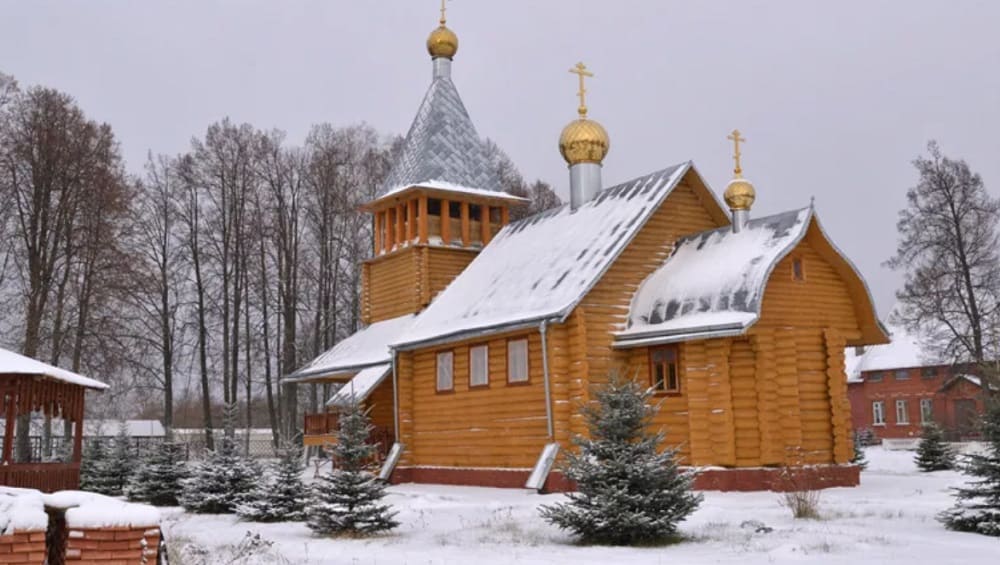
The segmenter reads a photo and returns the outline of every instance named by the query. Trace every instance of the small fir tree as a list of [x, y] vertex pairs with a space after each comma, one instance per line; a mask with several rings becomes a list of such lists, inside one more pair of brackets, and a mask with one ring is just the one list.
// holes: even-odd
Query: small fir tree
[[270, 470], [267, 479], [252, 491], [245, 502], [237, 506], [236, 513], [245, 520], [260, 522], [299, 521], [305, 518], [304, 510], [309, 498], [301, 476], [302, 470], [301, 451], [297, 446], [289, 444], [282, 447], [278, 452], [279, 458]]
[[586, 543], [621, 545], [663, 542], [676, 534], [677, 525], [695, 510], [702, 500], [702, 495], [692, 492], [693, 475], [679, 470], [674, 449], [657, 450], [664, 439], [663, 432], [651, 433], [646, 430], [658, 408], [647, 403], [652, 393], [632, 381], [613, 374], [608, 384], [596, 392], [597, 406], [589, 405], [582, 408], [590, 436], [573, 438], [579, 451], [567, 454], [566, 476], [577, 483], [578, 492], [568, 494], [569, 501], [540, 508], [541, 514], [546, 521], [576, 534]]
[[101, 470], [104, 466], [108, 456], [107, 448], [105, 442], [102, 438], [92, 438], [84, 442], [81, 456], [80, 473], [80, 489], [92, 492], [103, 493], [106, 488], [104, 481], [104, 476]]
[[983, 453], [966, 455], [964, 472], [972, 478], [966, 486], [955, 489], [956, 505], [943, 513], [938, 517], [949, 529], [1000, 537], [1000, 398], [994, 397], [988, 403], [987, 410], [983, 417], [981, 427], [986, 447]]
[[944, 441], [944, 434], [940, 427], [933, 423], [928, 423], [923, 426], [922, 437], [918, 445], [915, 461], [920, 470], [926, 472], [955, 469], [955, 455], [948, 445]]
[[144, 502], [157, 506], [174, 506], [179, 505], [178, 495], [181, 490], [181, 480], [189, 476], [184, 457], [183, 447], [171, 441], [164, 441], [157, 446], [139, 466], [129, 483], [125, 492], [129, 500]]
[[105, 489], [102, 494], [121, 496], [136, 468], [136, 457], [131, 447], [131, 440], [126, 422], [122, 421], [119, 425], [118, 432], [111, 442], [110, 449], [104, 463], [99, 469], [104, 478]]
[[860, 433], [856, 433], [854, 436], [853, 446], [854, 452], [851, 462], [862, 470], [867, 469], [868, 463], [866, 456], [864, 443]]
[[314, 483], [312, 499], [306, 510], [307, 526], [319, 535], [368, 535], [392, 529], [399, 525], [390, 505], [382, 503], [385, 494], [385, 484], [370, 469], [375, 453], [375, 446], [369, 443], [369, 437], [373, 428], [366, 413], [356, 403], [341, 409], [337, 442], [331, 450], [334, 466], [330, 473], [323, 475]]
[[193, 466], [190, 476], [181, 480], [181, 494], [178, 501], [187, 511], [195, 513], [229, 513], [242, 503], [253, 489], [261, 473], [260, 469], [256, 462], [240, 453], [235, 438], [234, 428], [236, 417], [236, 407], [235, 403], [225, 407], [225, 431], [215, 451], [208, 451], [205, 458]]

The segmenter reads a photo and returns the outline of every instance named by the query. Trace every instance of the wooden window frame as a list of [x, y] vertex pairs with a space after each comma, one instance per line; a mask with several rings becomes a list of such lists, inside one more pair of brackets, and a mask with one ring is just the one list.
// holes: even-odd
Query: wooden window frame
[[[885, 402], [884, 400], [876, 400], [872, 402], [872, 426], [884, 427], [886, 425]], [[879, 410], [876, 410], [876, 406], [878, 406]], [[879, 418], [875, 416], [882, 416]]]
[[[681, 396], [683, 393], [682, 380], [680, 368], [681, 355], [679, 346], [676, 344], [670, 344], [666, 345], [654, 346], [648, 348], [649, 383], [656, 396]], [[674, 362], [677, 385], [675, 389], [665, 388], [670, 384], [665, 380], [668, 378], [665, 374], [664, 390], [656, 389], [656, 374], [655, 372], [656, 364], [653, 357], [656, 351], [665, 349], [674, 351]]]
[[[895, 413], [895, 424], [900, 426], [905, 425], [910, 425], [908, 399], [896, 399], [894, 403]], [[900, 408], [903, 408], [902, 413], [905, 418], [901, 421], [899, 417], [900, 415]]]
[[[486, 389], [490, 388], [490, 374], [489, 367], [490, 355], [488, 343], [479, 343], [481, 344], [470, 345], [468, 349], [468, 361], [469, 365], [468, 382], [468, 386], [469, 390]], [[473, 384], [473, 351], [479, 348], [484, 348], [486, 352], [485, 358], [486, 358], [485, 368], [486, 372], [486, 382], [483, 384]]]
[[[530, 339], [526, 337], [513, 337], [506, 340], [505, 368], [507, 384], [509, 386], [523, 386], [531, 384]], [[525, 380], [511, 381], [510, 362], [510, 346], [511, 342], [525, 342]]]
[[[435, 352], [435, 391], [439, 394], [450, 394], [455, 392], [455, 357], [453, 349], [447, 349], [445, 350], [440, 350]], [[441, 354], [450, 354], [451, 362], [451, 387], [446, 389], [440, 388], [439, 368], [440, 366]]]
[[800, 256], [793, 256], [791, 266], [791, 278], [794, 282], [801, 283], [805, 282], [807, 278], [804, 259]]

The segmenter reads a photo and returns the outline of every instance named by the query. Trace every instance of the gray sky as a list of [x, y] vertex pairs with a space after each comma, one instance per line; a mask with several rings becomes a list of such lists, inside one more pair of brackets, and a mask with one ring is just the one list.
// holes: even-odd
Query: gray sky
[[[935, 137], [949, 156], [965, 158], [996, 195], [1000, 182], [1000, 1], [773, 1], [545, 0], [456, 0], [449, 5], [449, 25], [461, 38], [453, 76], [481, 135], [493, 138], [511, 155], [527, 178], [548, 179], [565, 198], [568, 174], [557, 150], [557, 134], [575, 114], [576, 79], [566, 71], [581, 59], [597, 74], [588, 87], [591, 116], [604, 124], [613, 140], [603, 175], [608, 186], [690, 158], [718, 193], [731, 176], [731, 147], [725, 136], [736, 126], [745, 133], [744, 170], [757, 187], [756, 216], [806, 205], [813, 194], [825, 229], [867, 277], [882, 313], [890, 309], [900, 277], [879, 266], [895, 250], [895, 216], [916, 176], [910, 162]], [[437, 22], [437, 0], [319, 1], [89, 1], [0, 0], [0, 70], [15, 75], [22, 85], [45, 84], [73, 94], [90, 117], [112, 124], [131, 170], [138, 171], [147, 153], [175, 153], [185, 150], [191, 138], [222, 117], [287, 131], [290, 142], [300, 143], [311, 124], [325, 121], [342, 126], [364, 120], [385, 133], [405, 133], [429, 81], [431, 69], [423, 42]]]

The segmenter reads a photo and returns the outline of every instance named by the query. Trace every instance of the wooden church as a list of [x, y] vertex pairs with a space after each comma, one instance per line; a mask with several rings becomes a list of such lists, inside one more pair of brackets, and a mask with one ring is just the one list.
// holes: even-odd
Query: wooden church
[[864, 280], [823, 231], [812, 206], [764, 217], [750, 217], [756, 191], [740, 173], [740, 132], [733, 132], [736, 168], [722, 205], [690, 161], [673, 165], [614, 186], [602, 185], [601, 169], [610, 141], [602, 125], [588, 118], [582, 81], [591, 74], [578, 64], [580, 115], [562, 131], [558, 146], [570, 169], [570, 203], [516, 222], [509, 222], [509, 210], [526, 202], [504, 192], [450, 75], [459, 39], [445, 24], [443, 11], [440, 25], [427, 39], [434, 76], [380, 195], [366, 206], [374, 219], [374, 253], [363, 265], [363, 320], [367, 326], [286, 378], [285, 383], [324, 382], [339, 386], [325, 413], [306, 416], [306, 444], [315, 445], [332, 440], [338, 406], [357, 400], [369, 408], [387, 456], [382, 476], [395, 481], [559, 489], [567, 486], [553, 462], [586, 427], [578, 409], [614, 370], [633, 376], [654, 389], [660, 408], [655, 422], [687, 465], [701, 469], [696, 487], [729, 490], [778, 489], [781, 468], [802, 465], [816, 487], [857, 485], [860, 475], [852, 460], [851, 417], [846, 391], [844, 347], [888, 343]]

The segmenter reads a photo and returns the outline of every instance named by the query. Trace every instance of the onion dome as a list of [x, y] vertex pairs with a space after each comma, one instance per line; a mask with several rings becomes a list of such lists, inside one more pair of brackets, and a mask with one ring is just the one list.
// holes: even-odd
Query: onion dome
[[587, 118], [588, 109], [585, 103], [585, 91], [584, 78], [594, 76], [588, 71], [583, 63], [578, 63], [570, 72], [579, 75], [580, 82], [578, 95], [580, 99], [580, 104], [578, 110], [579, 118], [569, 123], [562, 131], [559, 141], [559, 151], [570, 166], [581, 163], [592, 163], [601, 164], [609, 151], [610, 143], [608, 133], [600, 123]]
[[445, 58], [451, 60], [457, 52], [458, 48], [458, 38], [456, 34], [446, 26], [446, 9], [445, 2], [442, 1], [440, 24], [429, 36], [427, 40], [427, 49], [432, 58]]
[[746, 141], [736, 129], [726, 138], [734, 142], [734, 177], [728, 184], [724, 194], [724, 200], [731, 210], [749, 211], [755, 200], [755, 189], [751, 182], [742, 176], [741, 159], [741, 154], [739, 148], [740, 143]]

